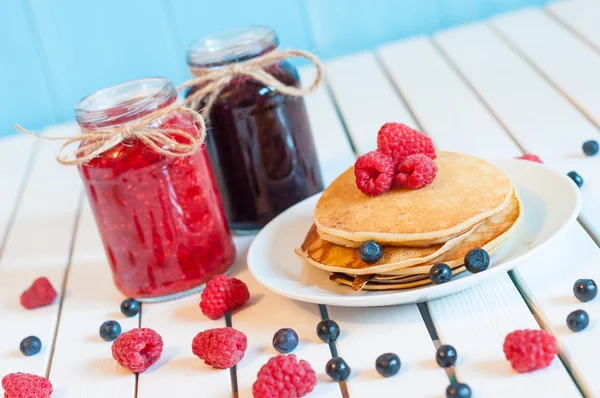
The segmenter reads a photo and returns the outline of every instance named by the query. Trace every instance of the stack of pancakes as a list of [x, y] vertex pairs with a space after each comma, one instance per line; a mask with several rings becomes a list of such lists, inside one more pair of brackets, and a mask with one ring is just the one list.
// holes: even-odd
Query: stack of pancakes
[[[373, 197], [364, 194], [356, 186], [353, 167], [342, 174], [324, 191], [315, 208], [314, 223], [297, 253], [311, 265], [329, 271], [331, 280], [350, 286], [355, 290], [378, 290], [405, 289], [430, 284], [429, 271], [434, 264], [445, 263], [453, 269], [453, 276], [465, 271], [464, 256], [473, 248], [483, 248], [492, 256], [517, 228], [522, 217], [520, 204], [512, 183], [502, 171], [485, 161], [469, 155], [449, 152], [437, 152], [438, 173], [433, 183], [420, 189], [412, 190], [395, 187], [379, 196]], [[374, 240], [382, 246], [383, 256], [375, 264], [368, 264], [361, 260], [358, 247], [367, 240]]]

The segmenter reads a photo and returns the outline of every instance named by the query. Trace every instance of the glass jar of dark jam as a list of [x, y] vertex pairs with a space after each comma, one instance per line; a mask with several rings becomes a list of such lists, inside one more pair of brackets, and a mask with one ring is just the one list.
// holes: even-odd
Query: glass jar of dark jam
[[[112, 271], [116, 286], [124, 295], [148, 301], [173, 298], [198, 290], [211, 276], [226, 271], [235, 259], [235, 249], [226, 220], [219, 194], [205, 148], [200, 149], [185, 157], [168, 156], [157, 152], [137, 139], [130, 139], [119, 144], [86, 163], [78, 166]], [[172, 83], [167, 79], [154, 78], [133, 81], [103, 89], [83, 99], [76, 107], [76, 117], [79, 125], [90, 131], [106, 129], [134, 121], [175, 103], [177, 95]], [[196, 122], [187, 114], [175, 112], [146, 127], [179, 130], [198, 137], [199, 131]]]
[[[262, 227], [278, 214], [294, 204], [322, 190], [322, 180], [303, 98], [285, 95], [245, 75], [235, 78], [224, 87], [210, 110], [207, 146], [230, 225], [236, 233], [254, 232]], [[278, 38], [272, 29], [265, 27], [246, 27], [209, 36], [195, 42], [187, 50], [187, 60], [191, 69], [215, 69], [256, 58], [278, 48]], [[285, 60], [267, 66], [263, 69], [286, 85], [300, 87], [299, 75], [294, 66]], [[195, 91], [193, 86], [187, 94]], [[205, 105], [200, 102], [198, 110]]]

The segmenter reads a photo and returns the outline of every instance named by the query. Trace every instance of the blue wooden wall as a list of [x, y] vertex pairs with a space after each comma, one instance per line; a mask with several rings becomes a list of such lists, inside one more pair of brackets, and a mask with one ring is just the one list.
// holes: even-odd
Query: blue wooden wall
[[54, 123], [73, 119], [73, 106], [82, 97], [105, 86], [140, 77], [166, 76], [178, 83], [187, 77], [184, 49], [194, 39], [215, 31], [252, 24], [265, 24], [274, 27], [280, 35], [282, 47], [314, 50], [325, 59], [356, 51], [371, 49], [380, 44], [418, 34], [427, 34], [454, 25], [484, 18], [499, 12], [532, 5], [542, 5], [547, 0], [100, 0], [0, 0], [0, 136], [13, 133], [13, 124], [18, 123], [33, 129]]

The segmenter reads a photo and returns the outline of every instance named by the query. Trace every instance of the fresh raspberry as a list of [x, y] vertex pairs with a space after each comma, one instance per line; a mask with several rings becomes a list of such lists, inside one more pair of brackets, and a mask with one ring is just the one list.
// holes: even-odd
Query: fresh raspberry
[[20, 301], [22, 306], [27, 309], [32, 309], [49, 305], [54, 301], [57, 296], [57, 292], [46, 277], [40, 277], [34, 281], [32, 285], [20, 295]]
[[112, 354], [114, 359], [122, 366], [134, 373], [140, 373], [146, 370], [160, 358], [163, 348], [163, 341], [160, 335], [152, 329], [146, 328], [136, 328], [120, 335], [112, 344]]
[[202, 313], [209, 318], [214, 320], [219, 318], [229, 311], [239, 308], [249, 300], [249, 292], [247, 287], [244, 282], [235, 278], [230, 278], [225, 274], [213, 276], [208, 282], [201, 296], [200, 306]]
[[409, 156], [399, 163], [397, 169], [396, 182], [402, 187], [410, 189], [416, 189], [421, 188], [430, 184], [433, 182], [437, 174], [438, 168], [435, 162], [427, 156], [422, 154], [416, 154]]
[[539, 163], [543, 163], [541, 159], [537, 156], [533, 154], [527, 153], [515, 159], [518, 159], [527, 160]]
[[403, 124], [397, 123], [386, 123], [379, 130], [377, 138], [378, 151], [392, 157], [394, 163], [398, 163], [408, 156], [415, 154], [423, 154], [432, 159], [436, 159], [436, 154], [431, 139], [423, 134]]
[[506, 337], [503, 346], [503, 350], [507, 360], [511, 362], [511, 366], [517, 371], [522, 373], [531, 371], [549, 366], [555, 356], [558, 352], [558, 349], [555, 337], [543, 330], [527, 330], [519, 330], [509, 333]]
[[2, 387], [5, 391], [4, 398], [46, 398], [50, 397], [53, 391], [53, 387], [49, 380], [43, 377], [26, 373], [22, 373], [12, 373], [3, 377], [2, 382]]
[[301, 360], [298, 363], [294, 354], [288, 355], [280, 355], [270, 358], [268, 362], [259, 370], [257, 377], [252, 389], [254, 398], [267, 398], [300, 397], [305, 396], [313, 390], [316, 384], [316, 374], [308, 362]]
[[371, 151], [359, 157], [356, 162], [354, 171], [356, 180], [357, 187], [364, 193], [368, 195], [375, 196], [379, 195], [389, 190], [393, 182], [394, 170], [394, 163], [390, 157], [376, 151]]
[[241, 361], [247, 348], [247, 338], [243, 333], [235, 329], [226, 327], [222, 328], [211, 329], [198, 333], [192, 341], [192, 352], [207, 364], [215, 368], [224, 369], [232, 367]]

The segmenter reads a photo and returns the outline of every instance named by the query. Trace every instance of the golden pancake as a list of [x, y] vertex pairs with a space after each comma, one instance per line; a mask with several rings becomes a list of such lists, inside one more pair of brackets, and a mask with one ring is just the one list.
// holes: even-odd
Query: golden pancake
[[437, 153], [436, 163], [439, 170], [433, 183], [420, 189], [411, 190], [395, 187], [379, 196], [373, 197], [364, 194], [356, 186], [353, 166], [340, 176], [326, 189], [316, 205], [314, 216], [317, 228], [322, 237], [330, 242], [351, 247], [356, 247], [366, 240], [374, 240], [383, 245], [408, 246], [428, 246], [434, 243], [442, 243], [460, 236], [485, 219], [500, 212], [507, 206], [512, 194], [513, 188], [509, 179], [502, 171], [487, 162], [469, 155], [442, 151]]

